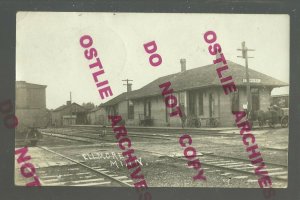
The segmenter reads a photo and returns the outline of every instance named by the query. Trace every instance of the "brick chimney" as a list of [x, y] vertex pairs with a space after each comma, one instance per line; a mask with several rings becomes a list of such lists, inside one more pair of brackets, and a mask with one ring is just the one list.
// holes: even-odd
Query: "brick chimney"
[[67, 101], [66, 103], [67, 105], [71, 105], [71, 101]]
[[186, 71], [186, 59], [180, 59], [181, 67], [181, 72], [182, 72]]

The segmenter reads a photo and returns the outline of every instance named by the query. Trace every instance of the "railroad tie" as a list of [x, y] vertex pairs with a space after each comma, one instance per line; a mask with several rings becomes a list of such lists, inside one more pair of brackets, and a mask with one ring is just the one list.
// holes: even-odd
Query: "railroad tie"
[[279, 175], [287, 174], [287, 172], [285, 171], [283, 172], [277, 172], [269, 173], [269, 177], [270, 176], [276, 175], [274, 176]]
[[[238, 165], [241, 166], [242, 162], [238, 162], [240, 163], [227, 163], [217, 164], [217, 166], [224, 166], [229, 167]], [[243, 165], [244, 165], [244, 164], [243, 163]]]
[[230, 165], [225, 167], [236, 169], [240, 169], [240, 167], [244, 167], [246, 165], [244, 164], [238, 164], [234, 165]]
[[73, 184], [74, 182], [74, 184], [81, 183], [95, 182], [100, 181], [104, 181], [104, 178], [97, 178], [93, 179], [87, 179], [83, 180], [71, 181], [69, 182]]
[[249, 177], [247, 176], [235, 176], [237, 177], [233, 177], [233, 179], [244, 179]]
[[91, 173], [89, 172], [79, 172], [81, 173], [76, 173], [76, 175], [86, 175]]
[[212, 162], [206, 162], [203, 164], [222, 164], [229, 163], [232, 161], [216, 161]]
[[285, 180], [289, 179], [288, 178], [287, 174], [286, 176], [276, 176], [281, 179]]
[[71, 171], [76, 171], [80, 169], [78, 168], [71, 168], [67, 170]]
[[134, 182], [130, 179], [129, 179], [122, 182], [129, 183]]
[[277, 171], [278, 170], [283, 171], [283, 168], [272, 168], [267, 170], [269, 171], [267, 172], [272, 171]]
[[250, 179], [246, 181], [250, 183], [257, 182], [259, 181], [257, 180], [253, 180]]
[[225, 176], [232, 174], [233, 173], [225, 173], [220, 175]]
[[[247, 166], [249, 167], [242, 167], [238, 169], [240, 170], [251, 169], [255, 169], [255, 167], [251, 166]], [[253, 172], [252, 170], [251, 172]]]
[[82, 184], [72, 185], [75, 186], [93, 186], [100, 185], [111, 184], [111, 182], [109, 181], [105, 182], [95, 183], [88, 183]]
[[116, 176], [118, 177], [113, 177], [119, 180], [124, 179], [128, 179], [128, 177], [126, 176]]

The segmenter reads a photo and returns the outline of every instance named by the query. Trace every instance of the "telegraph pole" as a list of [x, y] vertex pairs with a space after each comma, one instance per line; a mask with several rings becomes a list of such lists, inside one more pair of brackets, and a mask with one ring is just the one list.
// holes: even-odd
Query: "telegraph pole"
[[[70, 90], [70, 106], [69, 104], [70, 108], [70, 118], [66, 120], [68, 120], [68, 124], [69, 122], [71, 126], [73, 124], [72, 121], [72, 93]], [[76, 125], [76, 121], [75, 119], [75, 123]]]
[[237, 56], [237, 57], [245, 59], [246, 75], [246, 84], [247, 100], [247, 105], [248, 103], [247, 107], [248, 113], [250, 113], [252, 109], [252, 103], [250, 87], [249, 77], [248, 66], [248, 58], [255, 58], [253, 57], [249, 57], [248, 55], [248, 51], [256, 51], [253, 49], [248, 49], [245, 44], [245, 41], [243, 41], [242, 44], [242, 49], [237, 49], [238, 51], [242, 51], [242, 56]]
[[127, 87], [126, 99], [127, 101], [127, 118], [131, 117], [130, 116], [129, 109], [129, 103], [128, 94], [131, 90], [132, 83], [129, 82], [134, 80], [129, 80], [128, 78], [124, 80], [121, 80], [127, 83], [123, 84], [124, 85], [128, 86]]
[[134, 80], [129, 80], [128, 78], [124, 80], [121, 80], [127, 83], [123, 84], [124, 85], [128, 86], [127, 87], [127, 92], [131, 91], [131, 85], [133, 84], [129, 82]]

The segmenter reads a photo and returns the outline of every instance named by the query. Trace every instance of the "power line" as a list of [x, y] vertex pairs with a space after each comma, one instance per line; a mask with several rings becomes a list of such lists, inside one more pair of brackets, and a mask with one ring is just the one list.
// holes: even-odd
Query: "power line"
[[237, 57], [245, 59], [246, 75], [246, 84], [247, 100], [247, 104], [248, 102], [247, 108], [248, 112], [251, 112], [252, 108], [252, 103], [250, 87], [249, 77], [248, 66], [248, 58], [255, 58], [253, 57], [249, 57], [248, 55], [248, 51], [256, 51], [253, 49], [248, 49], [245, 44], [245, 41], [243, 41], [242, 44], [242, 49], [237, 49], [238, 51], [242, 51], [242, 56], [237, 56]]
[[124, 80], [121, 80], [127, 83], [123, 84], [124, 85], [128, 86], [127, 87], [127, 92], [130, 92], [131, 90], [132, 83], [129, 82], [134, 80], [129, 80], [128, 78]]

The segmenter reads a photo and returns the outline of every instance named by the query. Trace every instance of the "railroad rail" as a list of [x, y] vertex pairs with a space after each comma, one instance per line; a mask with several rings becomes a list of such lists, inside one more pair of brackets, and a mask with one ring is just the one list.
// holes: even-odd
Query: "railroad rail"
[[[254, 170], [257, 166], [253, 165], [249, 163], [249, 160], [238, 158], [221, 156], [212, 154], [200, 154], [202, 155], [197, 155], [197, 156], [201, 162], [201, 164], [205, 166], [212, 167], [224, 170], [241, 173], [251, 175], [255, 175]], [[269, 176], [273, 179], [284, 181], [288, 180], [287, 179], [288, 172], [287, 171], [287, 167], [288, 166], [271, 163], [264, 162], [267, 164], [268, 168]], [[137, 149], [137, 150], [146, 152], [158, 155], [161, 157], [168, 157], [168, 158], [180, 160], [186, 162], [184, 155], [174, 155], [176, 154], [170, 155], [164, 154], [157, 152], [146, 150], [141, 149]]]
[[[242, 174], [255, 176], [254, 171], [256, 166], [251, 164], [248, 159], [237, 158], [217, 155], [205, 153], [206, 154], [198, 155], [201, 162], [204, 166], [216, 168], [223, 170], [228, 171], [227, 175], [229, 175], [233, 172], [242, 173]], [[265, 162], [268, 167], [269, 174], [272, 179], [283, 181], [286, 181], [288, 173], [287, 170], [287, 166], [273, 163]], [[92, 135], [79, 135], [74, 133], [69, 134], [65, 133], [59, 135], [58, 133], [50, 135], [56, 137], [62, 137], [66, 139], [73, 140], [81, 140], [85, 142], [94, 143], [100, 139]], [[177, 155], [169, 155], [158, 152], [151, 151], [137, 148], [136, 150], [150, 153], [159, 157], [166, 157], [172, 159], [180, 160], [186, 163], [186, 159], [184, 158], [183, 154]], [[115, 143], [115, 140], [105, 140], [110, 142]], [[48, 135], [50, 133], [43, 133]]]
[[116, 174], [113, 174], [104, 168], [98, 167], [92, 167], [68, 157], [60, 153], [54, 151], [46, 147], [38, 146], [39, 148], [66, 160], [66, 162], [53, 162], [45, 166], [38, 164], [37, 165], [38, 172], [44, 186], [113, 186], [115, 187], [119, 186], [126, 187], [133, 187], [130, 183], [134, 182], [126, 176], [120, 176]]
[[[44, 133], [53, 130], [52, 134], [59, 133], [59, 134], [70, 135], [75, 136], [74, 132], [71, 131], [75, 130], [76, 131], [78, 136], [88, 138], [94, 138], [96, 137], [85, 136], [87, 135], [83, 136], [83, 135], [79, 133], [88, 133], [89, 135], [93, 135], [98, 137], [99, 138], [98, 136], [101, 135], [101, 129], [96, 129], [96, 127], [90, 127], [90, 129], [86, 129], [81, 127], [77, 128], [69, 128], [69, 130], [68, 131], [64, 130], [64, 132], [59, 132], [60, 129], [45, 129], [47, 130], [41, 129]], [[165, 134], [144, 134], [146, 133], [140, 134], [139, 133], [132, 131], [127, 131], [129, 132], [131, 137], [147, 138], [152, 139], [157, 139], [162, 140], [160, 139], [170, 140], [175, 137], [173, 136], [175, 135]], [[107, 131], [107, 135], [109, 133], [113, 133], [111, 129]], [[72, 134], [69, 134], [70, 133]]]

